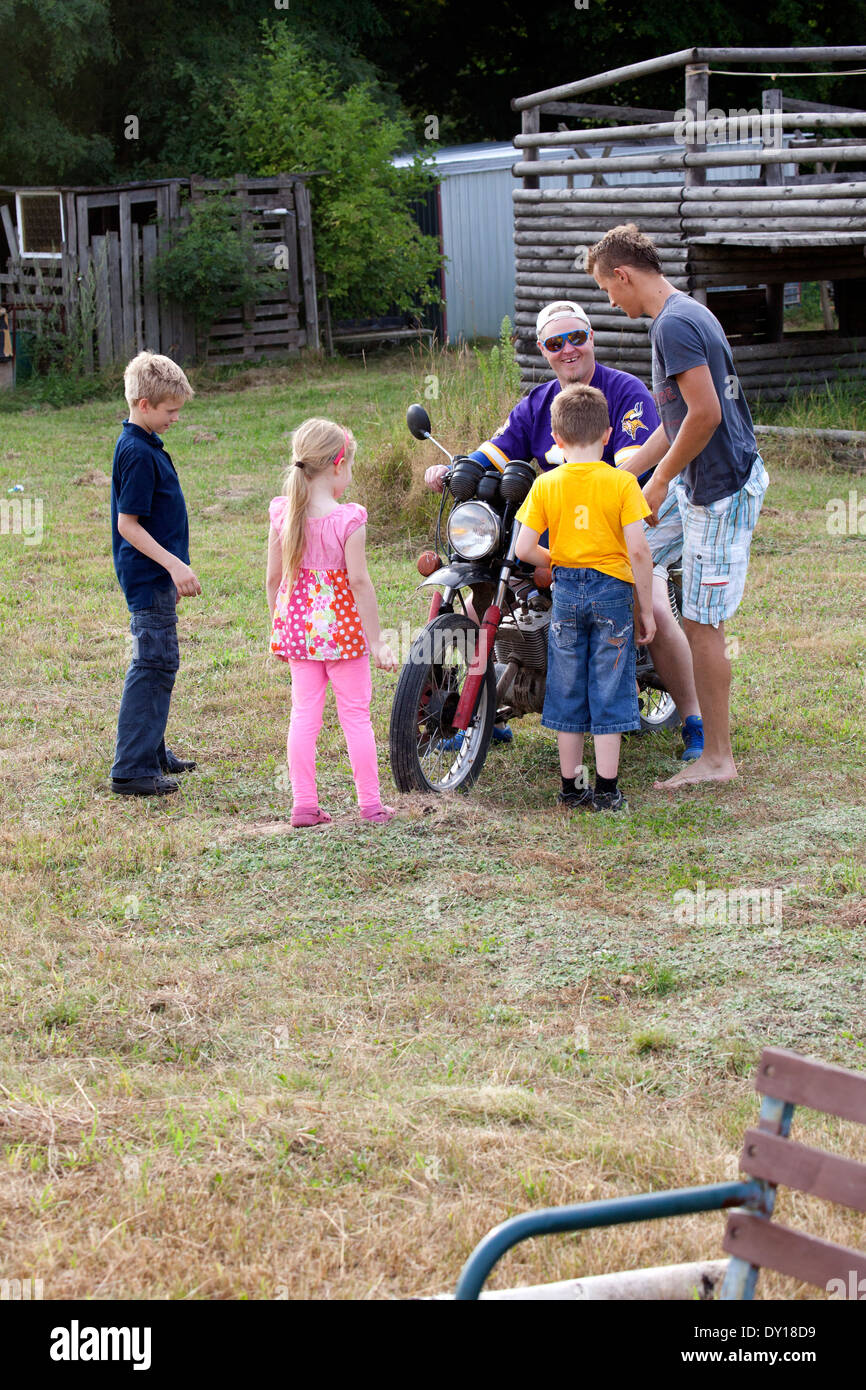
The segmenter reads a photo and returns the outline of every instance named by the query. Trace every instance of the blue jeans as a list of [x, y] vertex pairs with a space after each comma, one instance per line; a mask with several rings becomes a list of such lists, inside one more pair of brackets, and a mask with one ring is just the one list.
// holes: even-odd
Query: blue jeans
[[153, 590], [151, 607], [131, 611], [132, 659], [126, 674], [118, 719], [117, 743], [111, 777], [121, 779], [159, 776], [166, 759], [164, 738], [172, 692], [179, 664], [175, 586]]
[[636, 656], [633, 621], [633, 585], [591, 568], [569, 568], [558, 566], [554, 570], [553, 603], [548, 649], [548, 667], [542, 725], [555, 730], [598, 735], [626, 732], [640, 728], [635, 678]]

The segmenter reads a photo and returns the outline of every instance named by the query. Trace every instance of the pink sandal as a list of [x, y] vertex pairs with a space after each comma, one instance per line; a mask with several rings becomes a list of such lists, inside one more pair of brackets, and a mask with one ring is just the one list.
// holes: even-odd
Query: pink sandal
[[395, 808], [383, 804], [372, 810], [361, 809], [361, 815], [364, 820], [376, 824], [385, 824], [391, 821], [395, 817], [397, 813]]
[[332, 822], [332, 817], [326, 812], [318, 808], [293, 808], [291, 814], [291, 824], [293, 828], [309, 827]]

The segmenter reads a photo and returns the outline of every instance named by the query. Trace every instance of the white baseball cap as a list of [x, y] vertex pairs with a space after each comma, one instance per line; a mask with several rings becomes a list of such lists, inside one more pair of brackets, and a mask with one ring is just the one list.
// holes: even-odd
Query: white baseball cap
[[576, 302], [560, 300], [551, 302], [542, 308], [537, 317], [536, 324], [536, 336], [538, 340], [542, 341], [545, 328], [555, 320], [567, 317], [577, 317], [585, 322], [587, 329], [591, 329], [591, 323], [585, 311]]

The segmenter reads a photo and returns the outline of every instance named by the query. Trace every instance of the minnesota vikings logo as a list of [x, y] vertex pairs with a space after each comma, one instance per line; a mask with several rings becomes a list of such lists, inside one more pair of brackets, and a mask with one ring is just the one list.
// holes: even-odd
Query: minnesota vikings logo
[[634, 407], [623, 416], [621, 423], [621, 427], [623, 431], [628, 433], [632, 440], [635, 441], [638, 430], [642, 429], [647, 430], [648, 428], [642, 421], [644, 402], [638, 401]]

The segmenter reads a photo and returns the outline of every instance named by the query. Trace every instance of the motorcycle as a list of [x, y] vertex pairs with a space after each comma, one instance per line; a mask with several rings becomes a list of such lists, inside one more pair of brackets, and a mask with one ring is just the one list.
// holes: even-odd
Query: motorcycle
[[[542, 710], [545, 691], [548, 637], [552, 605], [550, 569], [534, 568], [516, 558], [515, 549], [520, 526], [515, 517], [537, 474], [526, 461], [509, 461], [500, 474], [463, 455], [451, 455], [432, 435], [429, 414], [417, 403], [407, 410], [407, 425], [414, 438], [431, 442], [449, 459], [436, 525], [436, 552], [425, 551], [417, 562], [422, 581], [418, 588], [434, 587], [426, 625], [413, 642], [398, 681], [390, 717], [390, 760], [395, 783], [400, 792], [466, 790], [480, 777], [495, 726]], [[680, 722], [677, 708], [655, 670], [647, 647], [638, 646], [636, 671], [642, 732], [674, 727]], [[669, 597], [675, 617], [680, 620], [680, 571], [669, 578]], [[443, 516], [449, 499], [452, 505], [443, 529]], [[439, 556], [446, 548], [448, 564]]]

